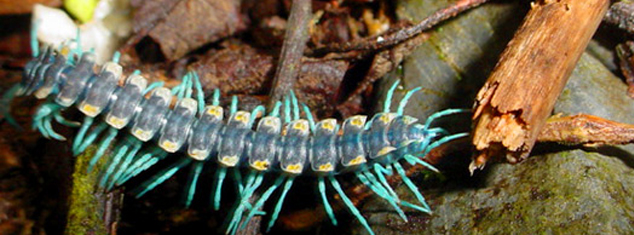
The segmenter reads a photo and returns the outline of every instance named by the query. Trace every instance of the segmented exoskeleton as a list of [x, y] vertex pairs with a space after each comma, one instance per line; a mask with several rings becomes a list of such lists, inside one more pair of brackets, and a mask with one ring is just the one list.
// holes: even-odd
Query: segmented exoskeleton
[[[190, 205], [196, 190], [196, 183], [206, 161], [215, 161], [215, 184], [213, 194], [213, 208], [219, 209], [222, 185], [227, 174], [233, 174], [237, 184], [239, 197], [228, 224], [227, 233], [234, 233], [255, 215], [276, 189], [281, 188], [282, 192], [276, 203], [268, 225], [269, 230], [275, 222], [287, 194], [297, 176], [305, 174], [314, 176], [326, 211], [333, 224], [338, 224], [326, 193], [328, 184], [338, 193], [348, 209], [372, 235], [370, 226], [342, 189], [335, 176], [344, 173], [353, 174], [371, 190], [390, 204], [403, 219], [408, 220], [399, 206], [406, 206], [419, 211], [431, 212], [424, 198], [406, 174], [401, 164], [402, 160], [410, 164], [420, 164], [436, 171], [421, 158], [436, 146], [467, 134], [448, 135], [442, 128], [430, 128], [432, 121], [439, 117], [465, 111], [460, 109], [450, 109], [433, 114], [422, 124], [412, 117], [402, 114], [407, 101], [419, 88], [408, 91], [394, 112], [390, 107], [392, 95], [398, 85], [397, 81], [388, 92], [383, 112], [376, 114], [366, 122], [366, 116], [359, 115], [348, 118], [339, 125], [335, 119], [330, 118], [316, 122], [307, 106], [299, 103], [292, 92], [267, 113], [263, 106], [259, 106], [250, 112], [239, 110], [237, 98], [233, 97], [226, 121], [223, 108], [219, 104], [220, 92], [215, 90], [210, 106], [205, 104], [205, 97], [197, 73], [190, 72], [183, 77], [181, 84], [171, 89], [164, 88], [162, 83], [148, 84], [147, 80], [137, 73], [130, 74], [121, 85], [122, 67], [117, 63], [118, 57], [100, 66], [99, 73], [94, 72], [94, 54], [75, 49], [46, 47], [40, 54], [35, 46], [34, 57], [25, 67], [24, 78], [11, 92], [15, 95], [34, 95], [41, 99], [47, 98], [34, 117], [34, 125], [44, 136], [62, 140], [66, 139], [52, 130], [52, 120], [71, 126], [80, 126], [64, 119], [60, 112], [75, 104], [85, 117], [71, 147], [76, 156], [83, 152], [99, 138], [99, 144], [90, 164], [89, 171], [97, 163], [117, 136], [121, 136], [108, 161], [107, 168], [103, 170], [100, 186], [108, 190], [127, 181], [173, 153], [184, 153], [177, 161], [140, 185], [132, 191], [139, 197], [171, 177], [182, 168], [191, 165], [191, 176], [186, 188], [186, 205]], [[395, 172], [400, 175], [404, 182], [417, 199], [417, 204], [400, 200], [385, 178]], [[251, 205], [249, 198], [263, 186], [264, 175], [272, 175], [276, 177], [272, 185], [261, 189], [261, 197]], [[173, 98], [176, 103], [170, 108]], [[246, 178], [240, 177], [246, 171]]]

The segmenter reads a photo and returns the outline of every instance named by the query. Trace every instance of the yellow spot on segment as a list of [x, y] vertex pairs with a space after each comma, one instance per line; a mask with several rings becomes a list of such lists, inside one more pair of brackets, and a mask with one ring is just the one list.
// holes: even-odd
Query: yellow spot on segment
[[308, 128], [305, 122], [301, 121], [299, 121], [294, 123], [293, 128], [294, 129], [302, 131], [307, 131]]
[[196, 160], [197, 160], [201, 161], [206, 159], [209, 153], [207, 152], [209, 151], [198, 150], [195, 150], [188, 152], [188, 155], [192, 158]]
[[322, 124], [322, 128], [325, 129], [332, 131], [334, 131], [335, 127], [332, 123], [333, 122], [323, 122]]
[[207, 112], [208, 114], [216, 117], [220, 119], [221, 117], [222, 119], [223, 109], [221, 107], [217, 106], [211, 106], [208, 110]]
[[388, 146], [383, 148], [377, 153], [378, 155], [379, 156], [384, 155], [389, 153], [397, 149], [391, 146]]
[[234, 120], [239, 121], [246, 124], [247, 123], [248, 123], [250, 118], [248, 113], [243, 111], [239, 111], [241, 112], [237, 112], [234, 118]]
[[114, 116], [111, 116], [111, 117], [107, 119], [107, 123], [114, 127], [118, 129], [120, 129], [125, 125], [125, 121], [122, 119], [118, 118]]
[[334, 168], [332, 164], [328, 163], [327, 164], [323, 164], [318, 167], [318, 171], [325, 172], [330, 172], [334, 170]]
[[289, 173], [298, 174], [300, 174], [302, 170], [302, 165], [300, 164], [294, 164], [286, 166], [283, 170]]
[[135, 128], [132, 133], [134, 133], [132, 134], [140, 140], [145, 142], [149, 140], [151, 136], [150, 137], [150, 133], [146, 131], [139, 128]]
[[390, 113], [386, 113], [386, 114], [380, 116], [379, 120], [386, 124], [391, 122], [394, 117], [395, 116]]
[[363, 126], [364, 122], [363, 122], [361, 117], [356, 116], [354, 117], [353, 117], [350, 123], [351, 125], [356, 126], [358, 127]]
[[236, 166], [238, 161], [238, 157], [234, 155], [235, 156], [225, 156], [221, 157], [219, 162], [224, 165], [228, 167], [232, 167]]
[[261, 171], [267, 170], [269, 168], [270, 164], [270, 162], [268, 161], [256, 161], [251, 164], [251, 166], [255, 169]]
[[165, 150], [167, 152], [172, 153], [176, 152], [176, 151], [178, 148], [177, 144], [173, 142], [169, 141], [164, 141], [160, 143], [159, 146]]
[[361, 164], [366, 162], [366, 160], [364, 156], [362, 155], [360, 155], [353, 159], [354, 160], [349, 161], [347, 165], [352, 166]]
[[80, 107], [80, 111], [81, 111], [88, 116], [92, 117], [96, 116], [99, 112], [100, 110], [96, 107], [89, 104], [84, 104]]

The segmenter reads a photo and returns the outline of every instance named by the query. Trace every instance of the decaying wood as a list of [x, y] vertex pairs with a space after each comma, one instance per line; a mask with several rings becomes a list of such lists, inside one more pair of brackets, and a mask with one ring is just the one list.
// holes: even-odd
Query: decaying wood
[[299, 73], [301, 66], [301, 61], [308, 37], [308, 29], [310, 21], [312, 17], [312, 8], [310, 0], [293, 0], [292, 6], [287, 25], [286, 31], [278, 65], [273, 82], [273, 86], [270, 93], [270, 99], [268, 107], [273, 107], [275, 102], [282, 100], [282, 97], [288, 94], [292, 88]]
[[558, 115], [550, 117], [538, 137], [538, 142], [556, 142], [568, 145], [617, 145], [634, 143], [634, 125], [620, 123], [600, 118], [595, 116], [583, 114], [563, 117]]
[[627, 41], [623, 43], [618, 45], [617, 45], [616, 49], [619, 60], [619, 66], [628, 86], [627, 92], [630, 97], [634, 99], [634, 41]]
[[477, 152], [470, 167], [471, 172], [482, 167], [492, 156], [505, 155], [509, 162], [514, 163], [525, 159], [532, 148], [539, 133], [544, 124], [575, 65], [598, 26], [609, 4], [608, 0], [590, 0], [586, 1], [563, 0], [559, 1], [541, 1], [534, 3], [514, 37], [507, 46], [494, 70], [476, 98], [474, 119], [473, 142]]

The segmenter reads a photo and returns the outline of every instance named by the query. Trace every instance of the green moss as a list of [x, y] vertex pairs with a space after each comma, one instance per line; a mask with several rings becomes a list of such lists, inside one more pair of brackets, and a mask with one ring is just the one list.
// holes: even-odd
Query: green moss
[[[73, 174], [72, 187], [72, 191], [69, 198], [69, 209], [65, 234], [108, 234], [107, 225], [103, 222], [106, 195], [102, 190], [96, 188], [99, 178], [99, 171], [97, 170], [87, 173], [88, 164], [96, 149], [91, 147], [81, 155], [77, 157]], [[99, 169], [107, 163], [107, 156], [103, 156], [94, 169]]]

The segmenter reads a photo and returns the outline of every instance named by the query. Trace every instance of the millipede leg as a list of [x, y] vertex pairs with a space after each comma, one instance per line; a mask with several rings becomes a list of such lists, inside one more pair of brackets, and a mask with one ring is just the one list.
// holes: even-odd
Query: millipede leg
[[227, 168], [225, 167], [219, 167], [216, 172], [215, 177], [216, 181], [215, 183], [213, 197], [213, 201], [214, 209], [217, 210], [219, 209], [220, 205], [222, 185], [226, 175]]
[[452, 140], [464, 137], [469, 136], [469, 133], [459, 133], [447, 136], [446, 136], [430, 144], [423, 152], [422, 156], [425, 156], [430, 151], [435, 148], [445, 143], [452, 141]]
[[[157, 81], [159, 82], [154, 82], [147, 86], [143, 93], [144, 95], [153, 90], [157, 88], [165, 86], [163, 81]], [[141, 71], [137, 70], [135, 71], [139, 71], [139, 72]]]
[[328, 201], [326, 193], [326, 188], [325, 184], [324, 177], [319, 177], [318, 180], [318, 187], [320, 194], [324, 207], [325, 210], [330, 219], [332, 224], [336, 226], [338, 223], [333, 210], [329, 202]]
[[265, 107], [261, 105], [257, 105], [251, 112], [251, 114], [248, 125], [247, 126], [251, 127], [258, 116], [258, 115], [265, 116]]
[[433, 121], [438, 118], [444, 116], [461, 113], [469, 113], [472, 111], [469, 109], [447, 109], [435, 113], [429, 116], [426, 121], [424, 127], [425, 130], [427, 130], [430, 126]]
[[373, 168], [376, 174], [379, 179], [379, 181], [383, 186], [392, 196], [394, 198], [398, 201], [399, 201], [398, 196], [386, 180], [385, 175], [392, 175], [392, 170], [384, 167], [380, 164], [379, 163], [375, 163]]
[[397, 200], [391, 196], [389, 194], [370, 172], [361, 172], [357, 174], [357, 178], [369, 188], [376, 194], [380, 197], [386, 200], [395, 210], [400, 217], [406, 221], [407, 221], [407, 217], [402, 210], [397, 204]]
[[239, 194], [242, 194], [244, 190], [244, 186], [241, 173], [239, 168], [237, 167], [233, 167], [234, 181], [235, 179], [236, 185], [235, 183], [236, 189], [237, 189]]
[[410, 154], [406, 154], [404, 157], [405, 160], [411, 165], [419, 164], [435, 172], [439, 172], [439, 170], [430, 164], [424, 161], [420, 158]]
[[281, 176], [280, 176], [275, 180], [274, 184], [267, 189], [256, 202], [249, 213], [244, 221], [244, 222], [241, 227], [242, 230], [246, 225], [252, 218], [254, 216], [258, 213], [258, 209], [263, 206], [265, 202], [269, 199], [272, 194], [284, 181], [285, 177]]
[[118, 132], [118, 129], [114, 128], [110, 127], [112, 128], [109, 128], [107, 136], [102, 140], [96, 152], [91, 160], [90, 159], [89, 165], [87, 171], [91, 172], [93, 168], [99, 160], [103, 155], [110, 144], [116, 136]]
[[412, 95], [416, 92], [422, 89], [421, 87], [417, 87], [407, 92], [400, 102], [397, 111], [397, 115], [401, 116], [402, 114], [403, 116], [404, 109]]
[[45, 118], [44, 117], [43, 122], [45, 131], [46, 131], [51, 138], [61, 141], [65, 141], [66, 139], [65, 137], [55, 132], [53, 128], [51, 122], [52, 122], [52, 118], [53, 117], [49, 116]]
[[231, 115], [235, 114], [238, 110], [238, 100], [237, 96], [233, 95], [235, 96], [232, 96], [232, 98], [230, 108], [230, 115]]
[[310, 112], [310, 108], [304, 104], [302, 104], [303, 109], [306, 115], [307, 119], [309, 122], [310, 127], [311, 131], [314, 131], [315, 129], [315, 123], [314, 118], [311, 111]]
[[279, 117], [280, 108], [282, 105], [283, 104], [279, 101], [276, 101], [273, 109], [270, 113], [269, 115], [275, 117]]
[[76, 156], [83, 152], [87, 149], [89, 145], [93, 143], [96, 138], [108, 127], [107, 123], [103, 122], [102, 122], [95, 127], [88, 136], [87, 135], [81, 144], [80, 142], [80, 146], [75, 150], [73, 150], [73, 154]]
[[205, 95], [202, 88], [199, 75], [194, 71], [192, 71], [195, 89], [196, 89], [196, 93], [198, 108], [198, 113], [201, 114], [203, 113], [205, 104], [205, 99], [204, 101]]
[[293, 120], [297, 120], [300, 119], [300, 111], [297, 98], [296, 97], [292, 89], [288, 92], [290, 93], [290, 97], [292, 105], [293, 116]]
[[195, 161], [192, 165], [192, 169], [190, 173], [186, 188], [186, 191], [184, 204], [186, 208], [189, 208], [195, 194], [198, 179], [202, 171], [204, 165], [204, 161]]
[[220, 90], [218, 88], [214, 89], [214, 91], [212, 101], [212, 105], [217, 106], [219, 105], [220, 94]]
[[352, 202], [345, 194], [341, 187], [337, 181], [334, 177], [335, 176], [328, 176], [330, 182], [333, 187], [341, 197], [341, 198], [346, 206], [357, 219], [371, 235], [374, 235], [374, 233], [370, 227], [366, 219], [362, 216], [360, 212], [355, 206]]
[[10, 105], [12, 101], [20, 90], [22, 89], [22, 87], [20, 83], [18, 83], [13, 86], [4, 93], [1, 99], [0, 104], [0, 113], [3, 117], [4, 118], [0, 118], [0, 120], [3, 119], [7, 121], [10, 125], [14, 126], [14, 127], [19, 130], [23, 130], [22, 129], [17, 122], [13, 117], [10, 112]]
[[110, 180], [108, 186], [107, 184], [107, 189], [109, 190], [113, 188], [116, 183], [122, 176], [129, 166], [134, 158], [135, 158], [138, 152], [141, 148], [142, 146], [142, 142], [133, 138], [130, 138], [130, 143], [131, 141], [132, 148], [124, 158], [120, 165], [117, 168], [115, 173]]
[[284, 123], [290, 123], [291, 121], [291, 107], [290, 100], [287, 95], [286, 97], [285, 95], [284, 102]]
[[[294, 179], [294, 177], [285, 177], [287, 178], [281, 195], [277, 202], [268, 224], [266, 231], [267, 232], [269, 232], [272, 227], [277, 219], [281, 210], [284, 200], [293, 183]], [[284, 176], [279, 176], [282, 177]]]
[[154, 176], [143, 183], [131, 192], [137, 197], [135, 198], [139, 198], [149, 191], [153, 189], [171, 177], [179, 170], [183, 167], [191, 162], [191, 158], [181, 158], [181, 159], [167, 168], [163, 170]]
[[430, 208], [425, 199], [418, 189], [418, 187], [411, 181], [402, 167], [400, 163], [396, 162], [393, 165], [397, 172], [401, 177], [403, 181], [410, 190], [425, 209], [426, 207], [430, 212]]
[[111, 158], [111, 162], [108, 164], [108, 168], [106, 170], [103, 174], [100, 181], [99, 186], [101, 188], [105, 188], [108, 180], [110, 176], [117, 166], [123, 156], [127, 154], [128, 150], [131, 147], [127, 144], [124, 144], [118, 148], [113, 158]]
[[240, 195], [236, 208], [233, 212], [230, 222], [228, 223], [227, 234], [234, 234], [238, 229], [240, 221], [242, 218], [245, 210], [253, 210], [254, 208], [249, 204], [249, 199], [255, 191], [261, 184], [264, 178], [264, 174], [259, 172], [257, 174], [252, 170], [247, 178], [247, 182], [244, 193]]
[[127, 169], [124, 177], [120, 180], [118, 180], [117, 185], [120, 185], [124, 183], [132, 177], [133, 177], [157, 163], [159, 161], [165, 158], [169, 154], [158, 147], [153, 147], [153, 150], [149, 152], [142, 155], [139, 159], [135, 161], [131, 167]]
[[70, 127], [76, 128], [81, 126], [81, 123], [75, 121], [71, 121], [64, 118], [61, 114], [61, 112], [55, 112], [53, 115], [53, 117], [57, 123], [58, 123], [65, 126]]
[[87, 116], [84, 119], [84, 120], [80, 129], [79, 129], [78, 133], [75, 138], [72, 145], [72, 150], [75, 156], [76, 155], [79, 149], [79, 148], [84, 140], [85, 136], [88, 131], [94, 120], [94, 118]]
[[390, 88], [387, 93], [386, 96], [386, 98], [384, 102], [384, 107], [383, 112], [388, 113], [390, 112], [391, 101], [393, 97], [393, 95], [400, 82], [400, 80], [397, 80]]

